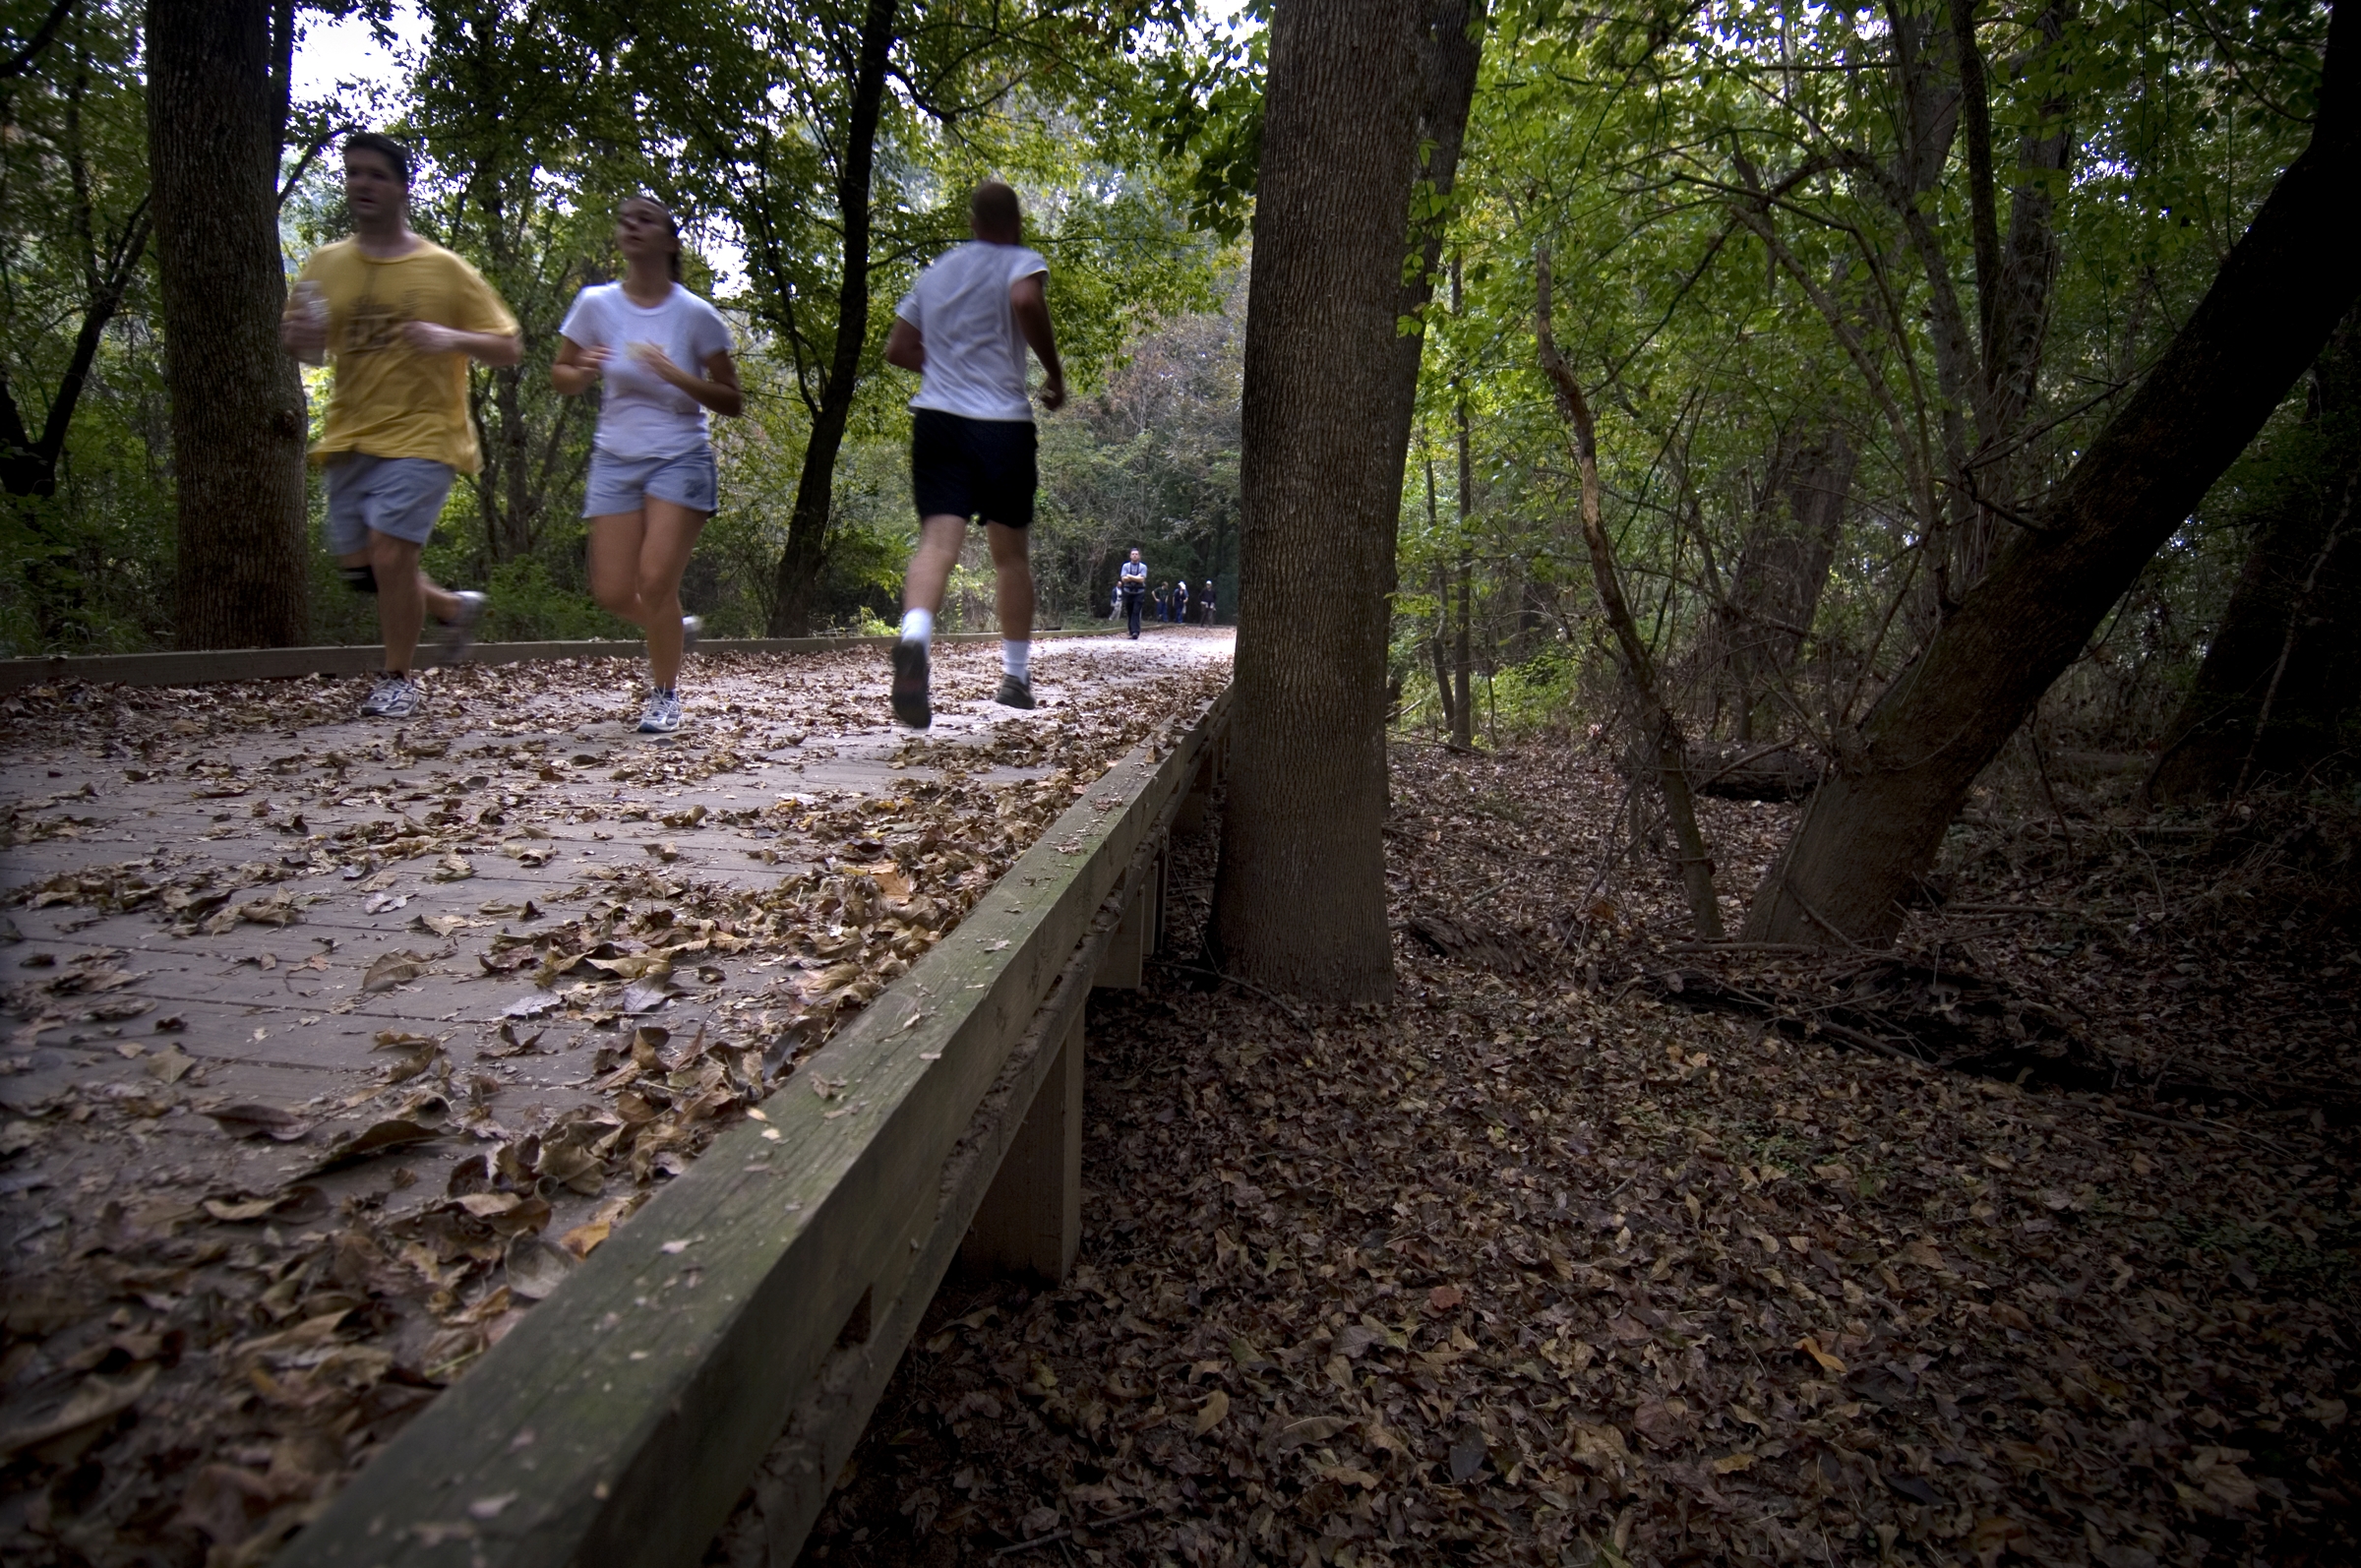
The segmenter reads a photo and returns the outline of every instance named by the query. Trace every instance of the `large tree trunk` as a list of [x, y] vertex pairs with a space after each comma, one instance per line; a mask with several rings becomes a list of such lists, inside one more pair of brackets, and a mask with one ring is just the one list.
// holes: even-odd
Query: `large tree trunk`
[[272, 0], [153, 0], [148, 11], [149, 141], [177, 509], [176, 631], [181, 647], [300, 645], [309, 635], [303, 396], [293, 362], [277, 342], [285, 287], [278, 233], [276, 180], [284, 90], [276, 71]]
[[768, 632], [773, 636], [808, 635], [824, 557], [836, 466], [854, 398], [869, 325], [871, 206], [875, 146], [897, 17], [897, 0], [870, 0], [863, 26], [837, 194], [843, 240], [837, 315], [831, 358], [814, 414], [788, 531], [776, 571]]
[[2310, 470], [2277, 499], [2261, 524], [2196, 682], [2175, 719], [2149, 784], [2150, 798], [2165, 803], [2219, 799], [2250, 783], [2303, 776], [2338, 748], [2343, 719], [2361, 699], [2361, 517], [2354, 516], [2355, 490], [2361, 490], [2361, 312], [2347, 317], [2314, 370], [2312, 405], [2305, 423], [2288, 436], [2309, 450], [2291, 459]]
[[1905, 897], [1927, 869], [1974, 777], [2015, 731], [2152, 556], [2260, 428], [2361, 290], [2342, 232], [2355, 195], [2356, 120], [2351, 95], [2356, 7], [2347, 0], [2332, 16], [2320, 109], [2311, 144], [2285, 172], [2193, 314], [2144, 383], [2101, 430], [2033, 519], [1839, 749], [1835, 768], [1755, 897], [1746, 930], [1748, 939], [1839, 945], [1889, 942], [1902, 926]]
[[1384, 732], [1388, 609], [1409, 423], [1400, 397], [1400, 283], [1419, 130], [1419, 32], [1423, 8], [1415, 0], [1279, 0], [1272, 24], [1241, 401], [1241, 560], [1231, 777], [1210, 942], [1221, 963], [1253, 982], [1317, 999], [1346, 1001], [1388, 997], [1393, 976], [1381, 832], [1386, 794]]

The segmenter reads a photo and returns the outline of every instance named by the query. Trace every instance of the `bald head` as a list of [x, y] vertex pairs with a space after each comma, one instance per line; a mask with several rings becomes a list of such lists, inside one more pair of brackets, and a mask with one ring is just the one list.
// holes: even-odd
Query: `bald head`
[[1021, 214], [1017, 195], [1009, 185], [999, 181], [990, 181], [978, 186], [971, 197], [970, 207], [971, 228], [977, 238], [990, 243], [1013, 244], [1018, 242], [1021, 232]]

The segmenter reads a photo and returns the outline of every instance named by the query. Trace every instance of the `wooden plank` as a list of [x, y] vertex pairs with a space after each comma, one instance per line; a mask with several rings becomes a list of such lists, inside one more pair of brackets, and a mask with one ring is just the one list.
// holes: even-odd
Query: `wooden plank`
[[[67, 682], [144, 686], [192, 686], [223, 682], [369, 674], [383, 667], [383, 649], [377, 643], [266, 649], [198, 650], [0, 660], [0, 692]], [[559, 659], [638, 658], [645, 645], [635, 638], [476, 643], [470, 651], [469, 662], [491, 665]], [[696, 655], [808, 653], [888, 645], [893, 637], [846, 635], [792, 638], [705, 638], [699, 643]], [[1036, 640], [1111, 635], [1112, 628], [1036, 631]], [[417, 668], [437, 668], [445, 662], [441, 645], [420, 643]], [[938, 633], [940, 641], [998, 641], [998, 633]]]
[[1227, 691], [1183, 737], [1151, 740], [1095, 783], [959, 926], [764, 1104], [768, 1123], [738, 1123], [411, 1424], [279, 1557], [290, 1568], [332, 1564], [689, 1564], [697, 1560], [786, 1422], [812, 1393], [855, 1310], [868, 1303], [871, 1353], [890, 1366], [917, 1316], [903, 1298], [933, 1286], [919, 1260], [949, 1257], [958, 1240], [924, 1223], [924, 1198], [940, 1192], [952, 1159], [1060, 978], [1068, 973], [1107, 897], [1157, 833], [1228, 712]]
[[728, 1560], [773, 1564], [794, 1562], [903, 1352], [914, 1336], [944, 1273], [960, 1249], [1020, 1130], [1019, 1108], [1040, 1102], [1064, 1055], [1051, 1046], [1081, 1027], [1093, 976], [1120, 920], [1120, 905], [1111, 898], [977, 1113], [967, 1135], [945, 1163], [937, 1221], [900, 1295], [880, 1308], [871, 1340], [858, 1346], [839, 1345], [820, 1368], [753, 1478], [754, 1507], [734, 1517], [732, 1536], [722, 1542]]
[[1122, 912], [1121, 923], [1109, 945], [1104, 960], [1093, 981], [1094, 988], [1135, 990], [1143, 986], [1145, 961], [1152, 948], [1152, 918], [1144, 885], [1149, 867], [1141, 866], [1126, 877], [1120, 893]]
[[1085, 1045], [1083, 1020], [1077, 1016], [1057, 1048], [1056, 1056], [975, 1218], [959, 1253], [963, 1265], [976, 1271], [1021, 1274], [1052, 1286], [1062, 1284], [1078, 1250], [1080, 1238], [1080, 1175]]

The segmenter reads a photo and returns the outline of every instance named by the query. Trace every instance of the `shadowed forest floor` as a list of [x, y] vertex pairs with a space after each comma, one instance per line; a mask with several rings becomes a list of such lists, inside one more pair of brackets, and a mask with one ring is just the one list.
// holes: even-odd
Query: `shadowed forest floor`
[[[1623, 827], [1620, 780], [1555, 744], [1482, 757], [1397, 747], [1389, 845], [1400, 991], [1391, 1007], [1306, 1016], [1190, 971], [1211, 886], [1214, 832], [1176, 846], [1172, 950], [1145, 990], [1093, 1000], [1082, 1262], [1062, 1290], [957, 1279], [943, 1291], [805, 1551], [806, 1561], [946, 1564], [1034, 1540], [1012, 1563], [1812, 1562], [2348, 1562], [2356, 1551], [2354, 1101], [2356, 954], [2320, 892], [2349, 878], [2349, 832], [2291, 803], [2213, 822], [2149, 822], [2068, 791], [2051, 819], [2016, 818], [1982, 796], [1898, 953], [1831, 957], [1685, 945], [1678, 890], [1650, 854], [1602, 874]], [[1707, 802], [1724, 893], [1745, 893], [1791, 824], [1792, 809]]]

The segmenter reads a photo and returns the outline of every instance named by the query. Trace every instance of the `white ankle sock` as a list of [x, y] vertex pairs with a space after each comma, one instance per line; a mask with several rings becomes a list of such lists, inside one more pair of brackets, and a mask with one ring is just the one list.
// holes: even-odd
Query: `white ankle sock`
[[1029, 681], [1030, 641], [1014, 641], [1003, 639], [1001, 645], [1003, 668], [1004, 673], [1020, 681]]
[[906, 611], [901, 624], [900, 634], [902, 640], [919, 642], [922, 646], [931, 645], [934, 618], [933, 612], [923, 609], [911, 609]]

